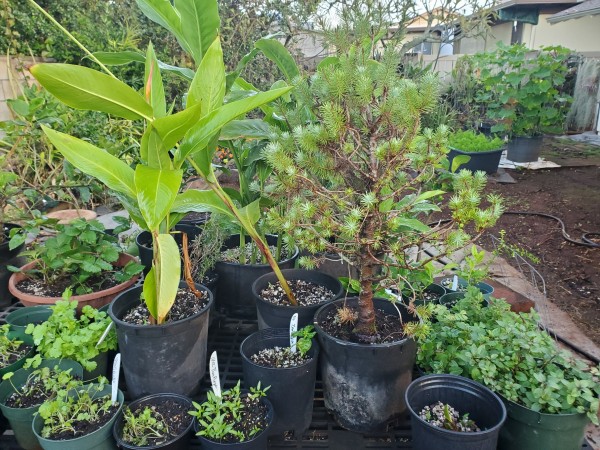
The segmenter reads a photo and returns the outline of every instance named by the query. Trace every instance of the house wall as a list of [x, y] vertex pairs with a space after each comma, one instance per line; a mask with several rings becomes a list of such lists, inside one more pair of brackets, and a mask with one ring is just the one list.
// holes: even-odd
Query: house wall
[[600, 52], [600, 15], [582, 17], [553, 24], [548, 23], [546, 19], [551, 15], [540, 14], [538, 26], [529, 26], [530, 30], [524, 29], [524, 41], [529, 48], [536, 49], [542, 46], [560, 45], [584, 54]]
[[457, 47], [455, 44], [454, 54], [472, 54], [487, 51], [491, 51], [496, 50], [497, 42], [501, 41], [506, 44], [509, 45], [511, 41], [513, 23], [506, 23], [500, 23], [492, 27], [491, 31], [486, 38], [478, 37], [472, 37], [461, 39], [460, 40]]

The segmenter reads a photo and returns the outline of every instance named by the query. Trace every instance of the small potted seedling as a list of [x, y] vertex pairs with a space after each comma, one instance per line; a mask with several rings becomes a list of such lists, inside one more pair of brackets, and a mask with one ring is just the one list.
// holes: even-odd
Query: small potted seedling
[[43, 361], [37, 369], [20, 369], [15, 372], [10, 372], [4, 375], [3, 381], [0, 385], [0, 409], [8, 420], [19, 445], [26, 450], [39, 448], [39, 443], [32, 430], [32, 424], [33, 418], [42, 403], [55, 397], [60, 390], [68, 390], [81, 385], [83, 372], [81, 365], [74, 361], [67, 359], [51, 359]]
[[298, 438], [310, 426], [313, 408], [313, 399], [318, 361], [318, 346], [314, 338], [316, 334], [311, 324], [296, 331], [298, 317], [292, 318], [290, 329], [269, 328], [255, 332], [243, 341], [240, 348], [245, 386], [252, 386], [260, 382], [270, 386], [267, 397], [273, 405], [275, 412], [275, 420], [271, 429], [274, 434], [292, 430]]
[[190, 434], [194, 420], [188, 413], [192, 406], [191, 400], [181, 395], [164, 393], [166, 394], [154, 394], [139, 399], [124, 407], [123, 411], [118, 416], [113, 428], [113, 435], [120, 448], [131, 449], [142, 449], [147, 448], [169, 450], [187, 450], [189, 442]]
[[18, 369], [23, 366], [27, 357], [31, 356], [34, 351], [33, 342], [31, 338], [20, 331], [11, 331], [9, 324], [0, 326], [0, 376]]

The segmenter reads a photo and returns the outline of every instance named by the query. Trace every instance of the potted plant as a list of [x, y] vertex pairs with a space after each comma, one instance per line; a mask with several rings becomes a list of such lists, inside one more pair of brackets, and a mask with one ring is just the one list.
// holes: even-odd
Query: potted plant
[[477, 246], [473, 245], [470, 250], [470, 254], [466, 255], [460, 264], [452, 263], [446, 265], [444, 269], [451, 269], [456, 270], [456, 275], [443, 277], [439, 282], [441, 286], [445, 288], [448, 294], [461, 293], [465, 292], [469, 286], [476, 286], [487, 301], [494, 292], [494, 287], [483, 281], [488, 275], [488, 268], [494, 259], [486, 254], [485, 250], [478, 250]]
[[132, 256], [122, 253], [115, 237], [105, 233], [103, 225], [95, 220], [89, 221], [78, 219], [70, 223], [56, 225], [57, 234], [34, 246], [32, 253], [34, 260], [18, 269], [9, 279], [9, 291], [26, 306], [53, 304], [60, 299], [64, 290], [71, 287], [76, 294], [72, 300], [77, 302], [79, 311], [86, 305], [98, 308], [108, 304], [115, 296], [135, 283], [142, 268]]
[[500, 161], [501, 155], [505, 148], [505, 144], [503, 140], [498, 137], [489, 137], [483, 134], [477, 133], [471, 130], [466, 130], [450, 134], [448, 143], [450, 148], [448, 155], [450, 167], [453, 167], [453, 161], [455, 157], [461, 155], [470, 157], [469, 160], [460, 165], [460, 169], [466, 169], [472, 171], [482, 170], [488, 174], [496, 173]]
[[437, 321], [431, 324], [430, 333], [419, 342], [418, 364], [427, 373], [446, 373], [464, 376], [481, 383], [502, 397], [507, 409], [507, 420], [501, 431], [498, 448], [504, 450], [522, 450], [534, 448], [542, 448], [550, 450], [574, 450], [580, 448], [584, 438], [584, 428], [588, 422], [598, 423], [600, 387], [597, 368], [591, 368], [565, 351], [558, 348], [553, 338], [538, 326], [539, 316], [535, 313], [513, 313], [505, 301], [495, 300], [484, 307], [479, 293], [475, 290], [468, 290], [464, 298], [450, 308], [438, 307]]
[[26, 334], [31, 336], [38, 352], [33, 359], [27, 361], [26, 367], [36, 367], [41, 363], [43, 358], [54, 359], [71, 359], [82, 365], [84, 369], [84, 380], [92, 380], [107, 374], [108, 352], [117, 349], [117, 339], [115, 331], [111, 329], [101, 341], [101, 337], [112, 325], [112, 321], [105, 311], [100, 311], [88, 305], [84, 306], [78, 316], [76, 311], [78, 303], [70, 300], [70, 291], [67, 290], [64, 295], [64, 300], [59, 300], [51, 308], [51, 315], [47, 320], [39, 324], [29, 324], [25, 330]]
[[195, 419], [194, 428], [203, 448], [210, 450], [224, 449], [228, 448], [246, 450], [264, 450], [267, 446], [269, 429], [273, 421], [274, 412], [271, 403], [265, 398], [267, 389], [261, 389], [260, 384], [245, 391], [241, 390], [239, 380], [237, 385], [230, 389], [226, 390], [219, 396], [212, 391], [207, 392], [207, 399], [202, 403], [193, 402], [194, 410], [189, 412]]
[[[320, 308], [315, 315], [315, 327], [319, 337], [325, 404], [343, 427], [362, 432], [384, 428], [387, 423], [405, 410], [404, 392], [410, 381], [417, 344], [407, 335], [422, 332], [422, 326], [404, 305], [374, 297], [374, 283], [383, 288], [402, 290], [399, 286], [406, 278], [399, 272], [393, 273], [393, 267], [415, 272], [423, 269], [435, 258], [410, 259], [409, 249], [444, 242], [447, 252], [461, 247], [472, 240], [461, 225], [474, 220], [476, 230], [493, 224], [501, 211], [497, 197], [490, 197], [491, 206], [481, 210], [471, 194], [481, 191], [480, 179], [465, 171], [456, 176], [454, 195], [449, 203], [453, 219], [440, 227], [430, 228], [421, 221], [429, 212], [440, 209], [436, 203], [444, 192], [427, 188], [445, 158], [447, 127], [420, 132], [420, 116], [437, 102], [438, 87], [434, 76], [424, 76], [419, 83], [396, 76], [397, 57], [391, 50], [378, 61], [372, 59], [375, 37], [359, 36], [338, 49], [338, 55], [319, 67], [316, 74], [298, 83], [298, 110], [312, 111], [313, 121], [290, 122], [291, 132], [282, 132], [278, 140], [267, 147], [265, 155], [274, 172], [273, 193], [285, 202], [284, 214], [272, 207], [269, 217], [272, 226], [290, 235], [299, 246], [314, 251], [340, 254], [359, 270], [359, 297], [336, 300]], [[426, 316], [429, 307], [417, 306], [418, 313]], [[300, 261], [311, 264], [309, 257]]]
[[124, 397], [121, 391], [117, 389], [115, 401], [111, 397], [111, 386], [103, 383], [92, 383], [75, 388], [68, 391], [64, 390], [59, 391], [55, 397], [42, 403], [32, 425], [33, 431], [43, 449], [47, 450], [70, 449], [101, 449], [111, 450], [115, 448], [111, 431], [114, 422], [123, 405]]
[[188, 449], [193, 423], [193, 419], [188, 412], [192, 407], [192, 402], [189, 398], [175, 394], [164, 393], [162, 394], [155, 394], [141, 398], [125, 406], [118, 416], [113, 427], [113, 435], [119, 448], [130, 449], [139, 449], [150, 448], [154, 449], [183, 450]]
[[29, 368], [24, 368], [5, 374], [0, 385], [0, 409], [8, 420], [19, 445], [26, 450], [39, 449], [39, 443], [32, 430], [33, 418], [44, 401], [54, 398], [60, 390], [69, 390], [82, 384], [83, 369], [77, 362], [67, 359], [48, 359], [41, 362], [37, 369]]
[[427, 375], [414, 380], [406, 391], [406, 402], [411, 418], [412, 441], [414, 450], [427, 450], [441, 448], [452, 450], [496, 450], [500, 429], [506, 419], [506, 410], [500, 398], [490, 390], [482, 385], [464, 377], [440, 374], [442, 375]]
[[[253, 333], [242, 342], [240, 349], [245, 386], [254, 386], [260, 383], [269, 387], [267, 396], [274, 408], [274, 421], [269, 432], [273, 434], [280, 434], [287, 431], [293, 431], [298, 440], [310, 425], [312, 418], [314, 395], [318, 357], [318, 345], [312, 340], [316, 334], [312, 325], [308, 325], [291, 334], [288, 328], [270, 328]], [[297, 338], [296, 344], [291, 344], [291, 338]]]
[[32, 339], [21, 331], [12, 331], [8, 324], [0, 326], [0, 377], [9, 372], [12, 372], [22, 367], [25, 362], [26, 358], [30, 357], [35, 351]]

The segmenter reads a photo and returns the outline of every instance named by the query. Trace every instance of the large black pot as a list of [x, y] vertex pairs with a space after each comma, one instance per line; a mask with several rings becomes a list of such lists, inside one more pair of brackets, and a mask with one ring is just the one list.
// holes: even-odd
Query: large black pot
[[244, 378], [244, 383], [247, 388], [254, 386], [260, 381], [262, 386], [271, 386], [267, 392], [267, 397], [273, 405], [275, 412], [275, 419], [270, 430], [271, 435], [292, 430], [299, 439], [311, 423], [318, 356], [318, 347], [316, 340], [307, 354], [312, 358], [301, 366], [286, 368], [276, 368], [260, 366], [251, 361], [251, 356], [262, 350], [276, 347], [289, 347], [289, 329], [281, 329], [269, 328], [252, 334], [243, 341], [240, 349]]
[[[272, 271], [271, 267], [267, 264], [248, 264], [244, 265], [232, 262], [217, 262], [215, 266], [215, 271], [219, 274], [219, 279], [217, 285], [216, 307], [225, 311], [228, 315], [238, 317], [256, 319], [256, 307], [251, 287], [257, 278]], [[289, 258], [278, 263], [280, 269], [288, 269], [293, 268], [299, 253], [296, 248], [294, 254]], [[224, 248], [233, 248], [239, 245], [240, 241], [240, 235], [234, 235], [227, 239], [224, 244]], [[266, 238], [268, 245], [277, 245], [277, 237], [272, 235], [267, 235]], [[247, 242], [251, 239], [247, 237]]]
[[[141, 302], [142, 286], [137, 286], [119, 295], [111, 302], [108, 312], [115, 324], [118, 338], [119, 350], [122, 356], [122, 364], [129, 395], [135, 399], [145, 395], [166, 392], [190, 396], [199, 392], [201, 381], [206, 369], [207, 339], [209, 320], [209, 312], [213, 299], [212, 293], [204, 286], [196, 284], [196, 289], [208, 292], [209, 302], [203, 310], [191, 317], [175, 322], [158, 325], [134, 325], [120, 320], [128, 311]], [[180, 288], [186, 287], [185, 282], [180, 282]]]
[[[321, 328], [321, 321], [331, 311], [342, 306], [345, 300], [336, 300], [321, 307], [315, 315], [315, 325], [321, 349], [320, 367], [323, 381], [325, 405], [342, 427], [357, 432], [365, 432], [385, 430], [388, 423], [406, 410], [404, 394], [411, 381], [417, 346], [413, 339], [407, 338], [396, 342], [380, 344], [363, 344], [345, 341], [332, 337]], [[385, 299], [374, 298], [375, 307], [390, 315], [399, 315], [395, 306]], [[401, 311], [403, 323], [415, 320], [402, 305], [398, 305]], [[358, 297], [345, 299], [347, 306], [357, 307]]]
[[13, 249], [9, 249], [9, 235], [11, 229], [20, 228], [20, 226], [12, 223], [6, 223], [1, 225], [0, 232], [6, 237], [0, 245], [0, 306], [7, 306], [11, 304], [12, 296], [8, 289], [8, 281], [12, 274], [6, 267], [10, 265], [20, 267], [27, 261], [18, 256], [25, 244], [22, 244]]
[[455, 157], [462, 155], [469, 156], [471, 159], [467, 162], [459, 166], [459, 169], [466, 169], [472, 172], [479, 171], [483, 171], [488, 174], [492, 174], [497, 172], [502, 153], [504, 148], [489, 151], [473, 152], [468, 152], [453, 148], [451, 148], [447, 157], [452, 168], [452, 162]]
[[276, 275], [272, 272], [259, 277], [252, 285], [252, 294], [255, 298], [259, 329], [272, 328], [288, 328], [292, 315], [298, 312], [298, 329], [302, 328], [308, 325], [312, 324], [315, 312], [325, 303], [340, 298], [344, 292], [342, 285], [339, 280], [331, 276], [315, 270], [293, 269], [287, 269], [282, 271], [283, 275], [286, 280], [305, 280], [329, 289], [335, 294], [332, 298], [322, 303], [308, 306], [277, 305], [265, 300], [260, 297], [260, 292], [270, 284], [279, 284]]
[[537, 161], [540, 155], [543, 140], [543, 136], [536, 136], [532, 137], [522, 136], [514, 137], [508, 144], [507, 155], [507, 159], [514, 162], [524, 163]]
[[[124, 418], [122, 409], [118, 415], [112, 429], [113, 436], [119, 448], [135, 450], [155, 449], [170, 450], [187, 450], [189, 447], [189, 443], [193, 426], [193, 418], [189, 416], [190, 420], [189, 425], [181, 434], [164, 443], [157, 445], [141, 447], [126, 443], [123, 439]], [[188, 398], [182, 395], [167, 393], [161, 393], [147, 396], [130, 403], [127, 407], [132, 411], [139, 407], [152, 406], [158, 405], [167, 401], [171, 401], [184, 406], [188, 411], [192, 410], [192, 401]]]
[[[455, 450], [496, 450], [500, 429], [506, 418], [506, 410], [500, 398], [490, 390], [482, 385], [471, 380], [460, 376], [440, 374], [423, 376], [413, 381], [406, 391], [406, 403], [411, 416], [413, 450], [430, 450], [434, 449]], [[425, 406], [433, 405], [439, 401], [449, 405], [458, 411], [461, 416], [467, 412], [470, 419], [474, 420], [481, 431], [475, 432], [458, 432], [437, 427], [420, 418], [419, 414]]]

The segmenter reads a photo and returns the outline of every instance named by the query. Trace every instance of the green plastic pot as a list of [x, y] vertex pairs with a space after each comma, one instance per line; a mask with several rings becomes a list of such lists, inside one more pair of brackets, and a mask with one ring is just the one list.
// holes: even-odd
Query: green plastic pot
[[35, 351], [35, 349], [32, 336], [24, 334], [24, 330], [11, 330], [8, 334], [9, 339], [13, 340], [17, 339], [22, 341], [29, 345], [33, 346], [32, 347], [29, 352], [20, 359], [16, 361], [10, 365], [0, 369], [0, 378], [9, 372], [14, 372], [22, 367], [26, 359], [32, 357]]
[[41, 306], [35, 306], [19, 308], [16, 310], [8, 314], [6, 318], [6, 322], [11, 325], [11, 329], [16, 330], [25, 330], [28, 324], [32, 323], [35, 324], [40, 324], [48, 320], [52, 313], [52, 309], [48, 306], [43, 305]]
[[543, 414], [517, 404], [512, 401], [502, 398], [507, 410], [507, 419], [500, 432], [498, 450], [580, 450], [583, 444], [585, 428], [589, 421], [586, 414]]
[[[123, 406], [124, 396], [119, 389], [117, 401], [119, 402], [119, 407], [111, 419], [100, 428], [92, 433], [77, 438], [66, 440], [52, 440], [44, 438], [40, 435], [43, 425], [43, 420], [40, 415], [36, 415], [33, 421], [32, 428], [41, 446], [45, 450], [118, 450], [112, 435], [112, 427], [117, 417]], [[106, 385], [103, 389], [94, 394], [93, 398], [111, 394], [111, 385]], [[76, 391], [71, 391], [69, 395], [76, 395]], [[89, 386], [95, 386], [96, 384], [86, 385]]]
[[100, 376], [107, 376], [108, 362], [108, 352], [104, 352], [99, 354], [93, 359], [97, 364], [96, 368], [92, 371], [84, 370], [83, 375], [83, 380], [86, 382], [94, 381]]
[[[9, 407], [5, 405], [7, 398], [23, 386], [30, 374], [37, 369], [31, 368], [25, 369], [21, 368], [15, 372], [11, 379], [3, 381], [0, 385], [0, 409], [9, 422], [19, 446], [26, 450], [42, 449], [37, 438], [33, 432], [32, 425], [34, 414], [39, 410], [39, 405], [26, 408], [17, 408]], [[72, 376], [82, 377], [83, 370], [80, 364], [74, 361], [66, 359], [61, 360], [55, 359], [42, 360], [39, 368], [46, 367], [54, 368], [56, 365], [62, 372], [71, 369]]]

